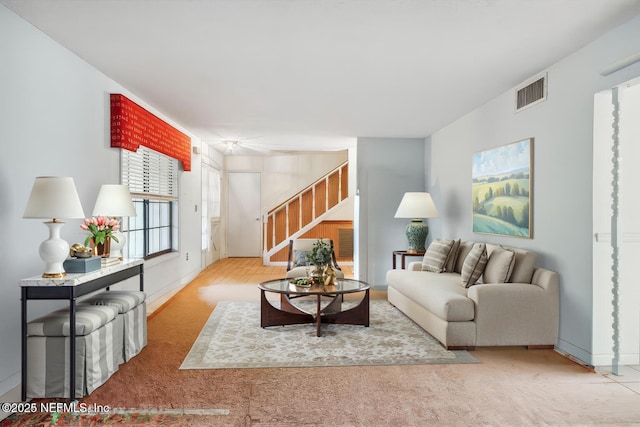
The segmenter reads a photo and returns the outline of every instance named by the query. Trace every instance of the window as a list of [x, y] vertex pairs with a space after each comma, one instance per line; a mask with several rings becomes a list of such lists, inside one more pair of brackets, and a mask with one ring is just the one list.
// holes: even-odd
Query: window
[[140, 146], [137, 152], [122, 150], [121, 159], [122, 183], [128, 186], [132, 196], [137, 215], [123, 222], [123, 231], [127, 237], [127, 258], [149, 258], [170, 252], [177, 249], [178, 177], [178, 160], [166, 156], [145, 147]]

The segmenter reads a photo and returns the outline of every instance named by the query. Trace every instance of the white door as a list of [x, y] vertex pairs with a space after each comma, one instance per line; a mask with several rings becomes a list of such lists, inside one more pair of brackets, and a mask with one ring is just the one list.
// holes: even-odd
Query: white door
[[260, 173], [228, 172], [228, 224], [227, 257], [261, 257], [261, 241], [262, 231], [260, 202], [261, 198], [260, 183]]

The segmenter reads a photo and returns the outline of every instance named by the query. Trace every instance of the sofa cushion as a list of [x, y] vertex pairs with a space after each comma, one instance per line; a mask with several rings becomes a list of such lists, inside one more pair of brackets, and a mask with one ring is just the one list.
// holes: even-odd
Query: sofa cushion
[[445, 272], [455, 272], [455, 267], [458, 256], [460, 245], [461, 239], [453, 240], [453, 245], [449, 253], [445, 266]]
[[508, 282], [512, 274], [515, 263], [515, 252], [512, 250], [499, 247], [490, 250], [489, 245], [487, 245], [488, 260], [483, 273], [482, 280], [483, 283], [504, 283]]
[[511, 277], [509, 282], [514, 283], [531, 283], [535, 267], [536, 259], [536, 254], [537, 253], [519, 249], [513, 249], [515, 253], [515, 263]]
[[444, 271], [446, 263], [454, 242], [453, 240], [443, 240], [439, 239], [432, 242], [429, 246], [423, 258], [423, 270], [439, 273]]
[[460, 286], [460, 275], [455, 273], [438, 273], [423, 271], [412, 271], [396, 269], [387, 271], [387, 284], [402, 294], [407, 296], [442, 320], [449, 321], [469, 321], [474, 320], [475, 308], [473, 301], [466, 296], [467, 290]]
[[483, 272], [487, 262], [487, 258], [486, 245], [483, 243], [476, 243], [473, 248], [466, 257], [462, 268], [461, 277], [462, 284], [466, 287], [472, 286], [479, 279]]

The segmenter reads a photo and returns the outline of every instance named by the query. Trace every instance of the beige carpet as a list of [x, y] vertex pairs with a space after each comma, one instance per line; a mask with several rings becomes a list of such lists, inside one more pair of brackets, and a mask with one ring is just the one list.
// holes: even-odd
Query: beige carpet
[[[260, 303], [223, 301], [218, 304], [205, 325], [182, 365], [180, 369], [267, 368], [339, 366], [410, 365], [419, 365], [449, 363], [478, 363], [478, 360], [465, 351], [449, 351], [443, 348], [439, 342], [386, 301], [372, 300], [370, 306], [370, 326], [326, 324], [321, 325], [322, 337], [316, 337], [316, 327], [312, 324], [260, 327]], [[297, 301], [306, 310], [313, 310], [314, 301]], [[354, 305], [355, 301], [345, 301], [345, 305]]]

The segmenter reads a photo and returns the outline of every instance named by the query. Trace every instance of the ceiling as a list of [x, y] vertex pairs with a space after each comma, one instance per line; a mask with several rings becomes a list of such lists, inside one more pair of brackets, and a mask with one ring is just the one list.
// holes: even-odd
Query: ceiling
[[296, 150], [335, 150], [353, 143], [355, 137], [425, 137], [493, 98], [524, 81], [613, 28], [640, 13], [640, 0], [220, 0], [0, 0], [3, 4], [111, 78], [206, 142], [233, 140], [267, 149]]

